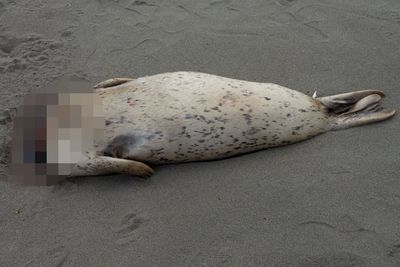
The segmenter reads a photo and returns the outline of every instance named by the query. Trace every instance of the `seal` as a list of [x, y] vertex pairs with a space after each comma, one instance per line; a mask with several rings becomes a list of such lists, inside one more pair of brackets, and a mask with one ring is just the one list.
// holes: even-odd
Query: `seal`
[[197, 72], [171, 72], [133, 79], [127, 78], [116, 78], [107, 80], [96, 85], [93, 92], [101, 101], [105, 118], [103, 135], [80, 158], [76, 157], [76, 162], [71, 171], [70, 176], [99, 175], [113, 173], [125, 173], [145, 177], [154, 174], [151, 165], [220, 159], [264, 149], [298, 142], [328, 131], [342, 129], [380, 121], [390, 118], [395, 114], [395, 110], [382, 109], [379, 104], [384, 94], [377, 90], [363, 90], [323, 97], [309, 96], [302, 93], [276, 84], [245, 81]]

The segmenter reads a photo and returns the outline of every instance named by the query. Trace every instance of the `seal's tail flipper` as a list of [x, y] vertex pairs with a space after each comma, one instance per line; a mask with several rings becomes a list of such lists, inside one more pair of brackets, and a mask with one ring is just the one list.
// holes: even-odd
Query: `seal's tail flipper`
[[327, 110], [328, 113], [335, 115], [336, 119], [332, 126], [332, 130], [347, 128], [376, 122], [388, 119], [394, 115], [396, 111], [394, 110], [386, 110], [380, 107], [380, 101], [384, 94], [383, 92], [375, 90], [363, 90], [330, 96], [317, 98], [320, 102]]
[[113, 78], [101, 82], [95, 85], [93, 88], [97, 89], [100, 88], [106, 88], [115, 86], [134, 80], [131, 78]]
[[374, 94], [383, 97], [385, 96], [383, 92], [376, 90], [363, 90], [361, 91], [357, 91], [329, 96], [315, 98], [317, 99], [331, 112], [338, 114], [345, 112], [361, 99], [370, 95]]

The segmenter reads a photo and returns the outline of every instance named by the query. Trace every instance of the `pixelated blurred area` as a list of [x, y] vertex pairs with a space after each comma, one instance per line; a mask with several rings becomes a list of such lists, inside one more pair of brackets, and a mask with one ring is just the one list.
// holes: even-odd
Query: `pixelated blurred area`
[[39, 89], [26, 95], [17, 111], [16, 115], [13, 121], [13, 131], [11, 145], [11, 162], [9, 168], [9, 180], [16, 183], [26, 185], [53, 185], [68, 177], [74, 166], [96, 142], [101, 138], [105, 122], [102, 111], [101, 100], [92, 91], [91, 85], [85, 82], [73, 80], [69, 78], [61, 78], [45, 88]]

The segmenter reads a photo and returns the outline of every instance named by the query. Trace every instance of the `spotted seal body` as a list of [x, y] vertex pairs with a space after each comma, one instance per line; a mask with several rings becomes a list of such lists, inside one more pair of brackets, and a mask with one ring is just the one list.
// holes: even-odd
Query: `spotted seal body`
[[[127, 158], [143, 162], [157, 164], [219, 159], [266, 148], [289, 144], [303, 140], [327, 131], [338, 126], [337, 117], [334, 113], [330, 114], [328, 102], [325, 98], [326, 105], [321, 101], [294, 90], [270, 83], [261, 83], [238, 80], [208, 74], [191, 72], [174, 72], [139, 78], [113, 87], [97, 89], [96, 93], [102, 98], [106, 121], [106, 131], [104, 143], [98, 146], [104, 148], [103, 153], [112, 157]], [[365, 95], [382, 95], [377, 91], [363, 91]]]
[[32, 184], [53, 184], [68, 176], [88, 176], [115, 173], [124, 173], [144, 177], [152, 176], [153, 170], [147, 165], [221, 159], [253, 151], [297, 142], [330, 130], [340, 129], [384, 120], [394, 115], [395, 111], [382, 109], [379, 105], [383, 93], [375, 90], [364, 90], [323, 97], [311, 97], [285, 87], [270, 83], [261, 83], [238, 80], [208, 74], [192, 72], [172, 72], [134, 79], [114, 78], [100, 83], [87, 93], [50, 93], [42, 95], [27, 95], [14, 123], [12, 157], [13, 181]]

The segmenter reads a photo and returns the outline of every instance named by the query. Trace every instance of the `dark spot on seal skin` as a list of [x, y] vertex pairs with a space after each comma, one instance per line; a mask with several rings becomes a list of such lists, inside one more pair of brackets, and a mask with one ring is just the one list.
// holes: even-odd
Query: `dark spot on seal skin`
[[248, 135], [253, 135], [261, 131], [259, 130], [261, 129], [254, 128], [256, 127], [251, 127], [247, 132]]
[[275, 140], [279, 139], [279, 136], [276, 134], [272, 136], [272, 141], [277, 141]]
[[297, 111], [304, 112], [308, 112], [304, 109], [300, 109]]
[[111, 122], [113, 121], [108, 120], [105, 120], [105, 125], [107, 126], [113, 123]]
[[287, 117], [291, 117], [291, 114], [289, 113], [285, 116]]
[[253, 95], [253, 92], [249, 91], [245, 91], [247, 90], [241, 92], [244, 93], [241, 95], [245, 96], [249, 96]]
[[182, 128], [182, 131], [178, 134], [181, 135], [182, 135], [186, 133], [186, 129], [187, 127], [186, 126], [182, 126], [181, 130]]
[[204, 112], [210, 112], [210, 110], [206, 109], [204, 109]]
[[124, 116], [120, 116], [120, 118], [118, 122], [119, 123], [123, 123], [126, 119], [126, 117]]
[[194, 115], [194, 118], [197, 120], [203, 120], [204, 122], [205, 118], [205, 117], [201, 115]]
[[185, 119], [189, 119], [193, 118], [193, 115], [191, 114], [185, 114], [185, 118], [184, 116]]
[[251, 115], [247, 114], [242, 114], [242, 115], [244, 118], [248, 126], [249, 125], [252, 123], [252, 119]]
[[264, 97], [264, 99], [268, 101], [272, 99], [268, 97]]
[[158, 149], [151, 149], [150, 151], [151, 155], [150, 153], [150, 158], [152, 158], [156, 156], [162, 155], [162, 153], [164, 149], [162, 148]]

